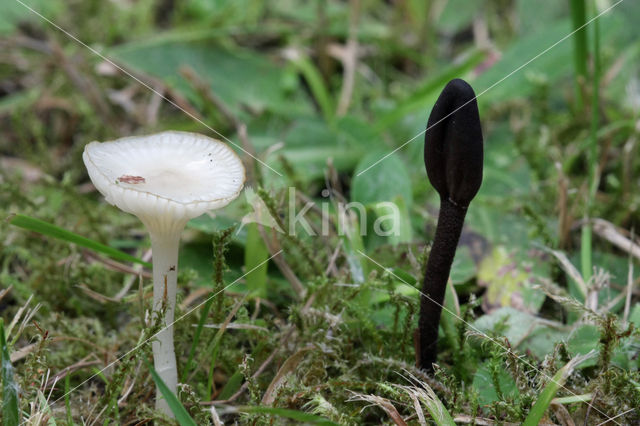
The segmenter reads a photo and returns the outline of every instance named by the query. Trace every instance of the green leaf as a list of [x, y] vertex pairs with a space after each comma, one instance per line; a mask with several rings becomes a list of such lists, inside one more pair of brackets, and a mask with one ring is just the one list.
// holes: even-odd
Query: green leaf
[[537, 312], [541, 307], [545, 297], [543, 293], [533, 288], [531, 273], [527, 271], [526, 264], [518, 259], [502, 246], [496, 246], [490, 254], [481, 261], [478, 270], [478, 282], [482, 285], [488, 287], [485, 296], [485, 301], [488, 306], [497, 307], [510, 306], [526, 312]]
[[[373, 151], [359, 162], [353, 177], [351, 195], [351, 204], [355, 207], [364, 206], [367, 210], [363, 212], [358, 208], [352, 209], [359, 215], [360, 227], [365, 228], [369, 236], [368, 245], [375, 243], [376, 236], [380, 239], [388, 236], [391, 244], [408, 243], [412, 238], [412, 230], [409, 215], [412, 202], [412, 185], [404, 163], [395, 154], [384, 158], [386, 154], [379, 151]], [[372, 211], [375, 217], [371, 218], [367, 214]]]
[[[567, 350], [573, 355], [583, 355], [588, 353], [593, 350], [598, 350], [600, 339], [600, 333], [597, 327], [592, 324], [584, 324], [573, 331], [569, 337], [567, 343]], [[587, 367], [597, 365], [597, 360], [593, 359], [582, 364], [581, 367]]]
[[481, 75], [474, 83], [479, 103], [500, 101], [517, 97], [525, 97], [531, 94], [536, 87], [536, 82], [553, 82], [562, 77], [569, 75], [572, 70], [572, 62], [566, 59], [572, 56], [571, 41], [567, 39], [545, 52], [545, 51], [571, 32], [569, 21], [563, 20], [545, 26], [537, 33], [519, 39], [508, 48], [497, 63]]
[[2, 13], [0, 13], [0, 34], [4, 34], [9, 33], [14, 30], [17, 25], [26, 21], [30, 21], [40, 23], [42, 19], [29, 9], [30, 8], [37, 12], [56, 20], [54, 16], [60, 12], [62, 8], [62, 3], [55, 0], [32, 0], [21, 2], [15, 1], [6, 1], [2, 3]]
[[198, 104], [202, 104], [202, 110], [209, 107], [194, 90], [193, 85], [184, 78], [180, 71], [187, 67], [194, 71], [199, 78], [210, 85], [211, 90], [237, 115], [246, 116], [246, 107], [255, 112], [270, 110], [286, 115], [296, 113], [311, 112], [309, 104], [305, 103], [300, 91], [287, 87], [288, 74], [286, 69], [276, 65], [265, 57], [251, 50], [246, 50], [236, 46], [231, 50], [218, 45], [212, 41], [212, 35], [202, 34], [202, 39], [168, 39], [161, 36], [142, 42], [135, 42], [119, 46], [106, 53], [135, 71], [157, 76]]
[[319, 105], [325, 119], [328, 122], [332, 120], [334, 115], [333, 106], [333, 101], [329, 92], [325, 86], [322, 76], [314, 63], [301, 53], [297, 53], [299, 56], [292, 60], [292, 62], [308, 83], [315, 100]]
[[378, 163], [387, 153], [378, 151], [374, 151], [364, 157], [359, 163], [354, 174], [352, 185], [351, 201], [362, 203], [366, 206], [371, 206], [380, 202], [393, 201], [396, 197], [401, 196], [409, 209], [412, 202], [412, 186], [410, 178], [406, 170], [406, 166], [396, 154], [388, 156]]
[[636, 303], [632, 310], [630, 315], [628, 321], [634, 323], [636, 328], [640, 328], [640, 303]]
[[7, 218], [7, 222], [13, 225], [21, 228], [39, 233], [46, 236], [51, 237], [87, 248], [106, 255], [112, 258], [123, 261], [137, 263], [149, 268], [153, 265], [121, 251], [105, 245], [62, 228], [35, 218], [19, 214], [15, 214]]
[[501, 399], [494, 386], [494, 381], [491, 370], [491, 359], [482, 364], [475, 374], [473, 381], [473, 388], [477, 391], [480, 404], [487, 405], [500, 400], [515, 399], [519, 397], [519, 392], [516, 384], [510, 374], [504, 369], [500, 369], [497, 373], [497, 380], [503, 397]]
[[452, 283], [456, 285], [465, 283], [473, 278], [477, 272], [476, 264], [471, 254], [470, 246], [466, 245], [460, 245], [457, 249], [452, 266], [450, 276]]
[[217, 398], [219, 400], [226, 400], [236, 393], [240, 387], [244, 379], [244, 376], [241, 371], [236, 371], [229, 379], [221, 391]]
[[[145, 361], [155, 383], [162, 394], [162, 396], [166, 401], [179, 424], [182, 426], [196, 426], [196, 422], [194, 420], [189, 414], [184, 406], [180, 402], [177, 397], [167, 386], [160, 377], [151, 364]], [[156, 398], [160, 397], [156, 394]]]
[[557, 329], [539, 321], [534, 315], [517, 310], [511, 307], [502, 307], [491, 312], [477, 319], [473, 325], [473, 329], [489, 335], [497, 334], [506, 337], [511, 345], [518, 348], [523, 351], [529, 350], [536, 356], [542, 358], [547, 354], [553, 350], [554, 343], [567, 337], [566, 332], [562, 328]]
[[11, 363], [8, 347], [5, 336], [4, 325], [4, 320], [0, 318], [0, 347], [2, 358], [2, 374], [3, 396], [2, 402], [3, 426], [16, 426], [20, 424], [20, 415], [18, 399], [18, 387], [14, 380], [14, 369]]
[[377, 132], [386, 130], [399, 121], [405, 119], [408, 115], [419, 112], [424, 114], [424, 123], [426, 124], [428, 109], [430, 109], [440, 93], [443, 87], [451, 80], [458, 77], [462, 77], [484, 59], [485, 53], [479, 51], [475, 51], [465, 59], [462, 63], [454, 65], [445, 69], [437, 75], [428, 80], [420, 86], [413, 90], [411, 95], [405, 99], [399, 101], [398, 104], [392, 111], [376, 120], [375, 128]]
[[439, 30], [451, 33], [459, 32], [467, 27], [470, 27], [474, 17], [486, 8], [486, 2], [481, 0], [470, 1], [466, 0], [449, 0], [439, 17], [438, 22], [438, 26]]
[[402, 243], [410, 243], [412, 239], [412, 231], [408, 208], [406, 201], [401, 196], [397, 196], [391, 201], [377, 203], [372, 207], [377, 219], [380, 223], [380, 228], [387, 232], [392, 230], [389, 226], [389, 222], [392, 226], [397, 226], [396, 232], [390, 233], [389, 238], [391, 244], [396, 245]]
[[343, 218], [340, 218], [343, 229], [340, 237], [343, 244], [345, 255], [351, 276], [351, 278], [356, 284], [363, 284], [369, 272], [368, 261], [362, 254], [365, 250], [362, 236], [360, 232], [360, 225], [357, 218], [345, 214]]
[[245, 246], [244, 260], [245, 264], [245, 269], [248, 273], [245, 276], [245, 281], [249, 291], [263, 298], [267, 296], [267, 290], [266, 286], [267, 280], [268, 262], [265, 261], [269, 258], [269, 253], [261, 236], [258, 227], [257, 223], [249, 223], [247, 226], [247, 242]]
[[534, 426], [539, 424], [555, 395], [559, 389], [563, 387], [567, 379], [576, 367], [584, 361], [594, 356], [597, 352], [593, 351], [587, 354], [578, 356], [572, 359], [564, 366], [551, 378], [542, 391], [527, 416], [523, 424], [525, 426]]
[[286, 409], [260, 406], [241, 406], [236, 408], [238, 411], [248, 413], [269, 414], [291, 419], [296, 421], [325, 426], [337, 426], [339, 425], [325, 418], [315, 415], [299, 411]]
[[440, 323], [449, 344], [452, 350], [456, 351], [460, 350], [459, 346], [457, 325], [460, 321], [460, 309], [459, 300], [453, 283], [449, 280], [447, 283], [445, 294], [444, 307], [442, 314]]
[[593, 350], [597, 349], [600, 339], [600, 333], [597, 326], [591, 324], [584, 324], [576, 329], [569, 338], [567, 344], [567, 348], [572, 354], [579, 355], [583, 355]]

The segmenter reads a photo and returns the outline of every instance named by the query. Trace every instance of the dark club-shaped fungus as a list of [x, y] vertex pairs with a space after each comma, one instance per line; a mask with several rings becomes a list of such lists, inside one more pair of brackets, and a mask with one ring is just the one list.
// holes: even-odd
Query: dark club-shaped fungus
[[422, 290], [419, 324], [418, 349], [418, 367], [431, 372], [437, 357], [437, 344], [439, 323], [444, 299], [446, 286], [468, 206], [481, 186], [483, 165], [483, 139], [475, 93], [468, 83], [460, 79], [454, 79], [447, 84], [437, 100], [430, 115], [425, 136], [424, 160], [429, 180], [440, 196], [440, 209], [435, 237], [428, 260]]

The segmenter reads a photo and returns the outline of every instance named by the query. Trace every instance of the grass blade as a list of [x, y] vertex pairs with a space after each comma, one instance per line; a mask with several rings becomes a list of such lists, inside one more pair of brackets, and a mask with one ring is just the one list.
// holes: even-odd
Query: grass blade
[[[599, 182], [598, 169], [598, 141], [599, 113], [600, 109], [599, 100], [600, 76], [600, 39], [599, 20], [593, 21], [593, 61], [594, 63], [592, 81], [592, 104], [590, 134], [588, 150], [588, 189], [587, 202], [585, 216], [585, 223], [582, 227], [581, 244], [581, 253], [582, 275], [587, 282], [592, 277], [592, 230], [591, 225], [588, 220], [591, 217], [593, 205]], [[599, 12], [595, 9], [594, 13]]]
[[291, 419], [296, 421], [325, 426], [338, 426], [338, 424], [327, 419], [316, 415], [294, 410], [260, 406], [242, 406], [236, 408], [238, 411], [248, 413], [269, 414]]
[[203, 307], [203, 311], [199, 320], [194, 336], [189, 353], [187, 362], [186, 362], [181, 379], [181, 382], [186, 383], [189, 374], [191, 370], [196, 349], [200, 341], [200, 337], [206, 320], [208, 318], [209, 312], [214, 301], [214, 297], [210, 296]]
[[3, 391], [2, 408], [3, 426], [16, 426], [20, 424], [20, 416], [18, 400], [18, 389], [17, 385], [14, 381], [14, 370], [10, 358], [4, 330], [4, 321], [0, 317], [0, 339], [2, 366], [2, 379]]
[[156, 385], [160, 390], [176, 419], [181, 426], [196, 426], [196, 422], [194, 420], [189, 414], [184, 406], [179, 401], [174, 393], [166, 385], [152, 366], [147, 362], [146, 362], [153, 379]]
[[326, 121], [331, 122], [334, 116], [333, 105], [333, 101], [329, 92], [324, 83], [320, 72], [314, 63], [301, 53], [291, 60], [292, 62], [305, 79], [309, 86], [315, 100], [319, 106]]
[[595, 350], [583, 355], [577, 356], [572, 359], [556, 373], [550, 381], [546, 385], [531, 409], [522, 426], [533, 426], [538, 425], [559, 389], [563, 387], [566, 381], [576, 367], [583, 362], [597, 354]]
[[576, 77], [576, 101], [578, 111], [582, 111], [583, 107], [582, 90], [587, 74], [587, 67], [588, 53], [586, 28], [582, 27], [586, 24], [586, 0], [570, 0], [571, 18], [574, 32], [580, 28], [572, 37], [574, 54], [574, 65]]
[[118, 260], [140, 264], [146, 267], [150, 268], [151, 264], [114, 248], [100, 243], [39, 219], [20, 214], [16, 214], [9, 217], [6, 221], [12, 225], [50, 237], [78, 245], [92, 250]]
[[268, 264], [266, 261], [269, 257], [269, 253], [261, 236], [258, 227], [257, 223], [251, 223], [247, 225], [247, 242], [245, 245], [245, 254], [244, 258], [246, 271], [251, 271], [245, 277], [246, 284], [250, 292], [262, 298], [267, 297], [267, 287], [266, 289]]

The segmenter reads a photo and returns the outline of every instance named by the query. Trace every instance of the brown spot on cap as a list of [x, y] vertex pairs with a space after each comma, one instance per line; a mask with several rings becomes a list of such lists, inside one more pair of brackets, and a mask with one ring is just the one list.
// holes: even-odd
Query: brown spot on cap
[[144, 178], [140, 176], [124, 175], [120, 177], [119, 176], [118, 181], [123, 183], [136, 184], [144, 183], [146, 182], [145, 178]]

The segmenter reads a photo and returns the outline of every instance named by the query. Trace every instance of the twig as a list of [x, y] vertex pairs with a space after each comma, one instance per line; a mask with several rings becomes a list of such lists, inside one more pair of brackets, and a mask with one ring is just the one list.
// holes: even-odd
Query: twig
[[146, 123], [150, 125], [156, 125], [161, 104], [164, 96], [164, 87], [158, 86], [155, 87], [148, 105], [147, 105], [145, 117]]
[[338, 271], [335, 263], [340, 253], [342, 246], [342, 240], [340, 240], [337, 245], [329, 260], [328, 265], [325, 271], [325, 275], [329, 275], [330, 271], [334, 276], [338, 276]]
[[130, 385], [123, 391], [121, 396], [118, 400], [118, 403], [117, 401], [119, 407], [124, 407], [125, 405], [126, 400], [133, 389], [142, 363], [143, 362], [139, 361], [136, 367], [135, 371], [133, 375], [130, 379]]
[[0, 301], [12, 290], [13, 286], [11, 284], [8, 288], [0, 290]]
[[626, 294], [623, 317], [623, 323], [627, 323], [630, 312], [632, 293], [634, 280], [633, 279], [633, 261], [631, 256], [629, 253], [628, 260], [628, 272]]
[[[85, 250], [84, 253], [85, 257], [103, 264], [106, 268], [115, 271], [122, 272], [133, 275], [133, 281], [138, 275], [142, 275], [144, 279], [145, 278], [151, 278], [152, 274], [148, 271], [142, 270], [143, 269], [136, 266], [132, 267], [117, 261], [111, 259], [98, 256], [91, 251]], [[150, 256], [146, 258], [150, 260]]]
[[68, 59], [60, 45], [54, 40], [49, 40], [48, 43], [51, 49], [52, 56], [60, 63], [67, 76], [72, 83], [83, 95], [99, 114], [109, 124], [114, 125], [112, 112], [102, 93], [99, 90], [97, 84], [89, 79], [88, 76], [81, 74], [72, 62]]
[[626, 236], [611, 223], [603, 219], [595, 218], [590, 221], [595, 234], [601, 237], [638, 259], [640, 259], [640, 246]]
[[86, 361], [91, 355], [96, 355], [91, 354], [78, 362], [63, 369], [48, 380], [45, 385], [44, 389], [51, 387], [55, 383], [60, 380], [64, 378], [69, 374], [83, 368], [91, 366], [98, 365], [102, 363], [100, 360]]
[[359, 401], [368, 403], [379, 407], [384, 410], [397, 426], [407, 426], [407, 424], [397, 410], [393, 404], [388, 399], [375, 395], [370, 395], [360, 394], [355, 392], [351, 392], [353, 396], [346, 401], [348, 402]]
[[[497, 424], [495, 420], [485, 418], [475, 417], [470, 416], [466, 415], [459, 415], [454, 417], [454, 422], [458, 423], [467, 424], [473, 424], [481, 426], [492, 426]], [[515, 426], [519, 423], [507, 423], [500, 422], [499, 425], [511, 426]]]
[[344, 116], [347, 112], [352, 98], [353, 91], [358, 58], [358, 43], [357, 34], [360, 11], [360, 0], [350, 0], [350, 12], [348, 34], [348, 38], [342, 58], [343, 68], [343, 83], [336, 113], [338, 117]]

